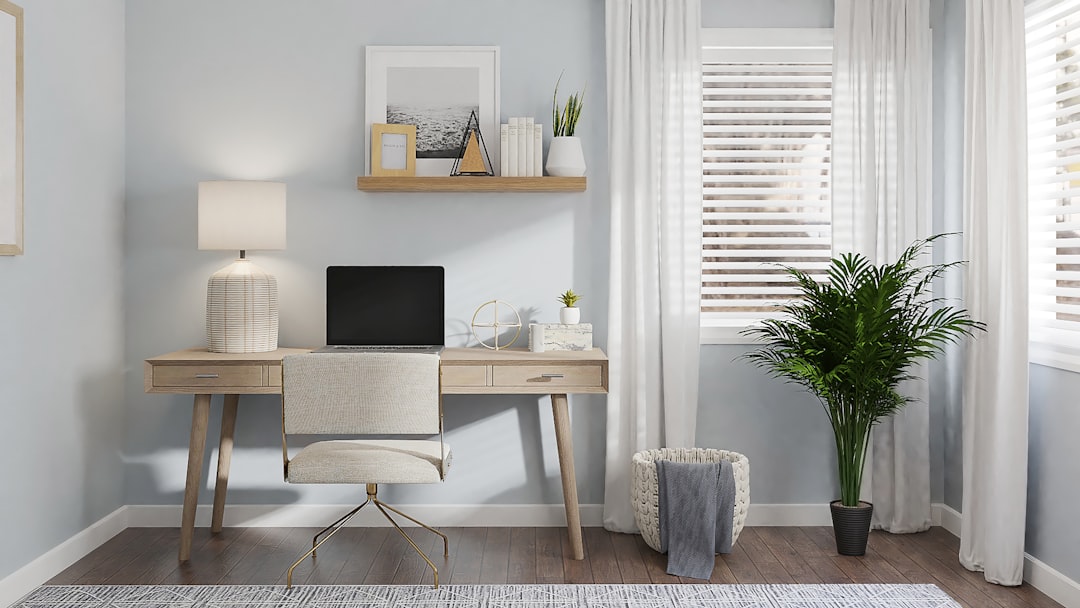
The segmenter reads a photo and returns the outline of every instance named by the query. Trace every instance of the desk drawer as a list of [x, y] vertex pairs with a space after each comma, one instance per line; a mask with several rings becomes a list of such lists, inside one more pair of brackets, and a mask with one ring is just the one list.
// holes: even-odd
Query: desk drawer
[[602, 370], [600, 365], [579, 365], [577, 366], [493, 366], [493, 387], [528, 387], [547, 386], [556, 387], [560, 386], [571, 387], [602, 387]]
[[240, 365], [242, 366], [155, 366], [153, 372], [153, 383], [155, 387], [238, 387], [247, 386], [256, 387], [265, 386], [264, 366]]
[[461, 366], [445, 365], [441, 367], [442, 385], [450, 387], [455, 386], [489, 386], [489, 381], [488, 377], [490, 366]]
[[267, 367], [268, 377], [268, 385], [274, 387], [282, 387], [283, 383], [282, 376], [282, 365], [271, 365]]

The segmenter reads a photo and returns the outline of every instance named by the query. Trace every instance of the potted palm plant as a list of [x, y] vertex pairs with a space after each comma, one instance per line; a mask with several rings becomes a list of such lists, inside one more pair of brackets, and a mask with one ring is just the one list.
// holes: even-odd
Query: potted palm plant
[[784, 306], [785, 317], [766, 320], [744, 332], [763, 344], [743, 357], [774, 375], [801, 385], [817, 396], [830, 420], [836, 444], [841, 499], [830, 503], [838, 552], [842, 555], [862, 555], [865, 551], [873, 505], [859, 500], [867, 445], [873, 425], [901, 409], [910, 400], [896, 390], [901, 382], [913, 378], [911, 368], [918, 361], [938, 357], [946, 344], [986, 328], [983, 323], [970, 319], [966, 310], [950, 306], [930, 295], [932, 281], [960, 262], [919, 265], [919, 258], [939, 235], [915, 242], [902, 253], [895, 263], [875, 266], [863, 255], [847, 253], [831, 260], [824, 283], [796, 268], [784, 268], [795, 279], [800, 297]]

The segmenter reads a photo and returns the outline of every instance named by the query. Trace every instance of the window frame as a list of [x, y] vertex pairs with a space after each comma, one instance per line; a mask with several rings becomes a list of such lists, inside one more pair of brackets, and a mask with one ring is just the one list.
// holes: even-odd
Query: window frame
[[[1058, 250], [1068, 245], [1050, 246], [1054, 240], [1047, 241], [1047, 236], [1058, 231], [1046, 229], [1046, 218], [1053, 216], [1044, 208], [1045, 202], [1059, 199], [1052, 190], [1040, 191], [1050, 183], [1068, 183], [1067, 192], [1078, 179], [1047, 179], [1046, 174], [1053, 169], [1055, 178], [1077, 174], [1068, 166], [1066, 174], [1056, 173], [1062, 167], [1056, 162], [1035, 165], [1031, 149], [1039, 150], [1046, 143], [1032, 140], [1032, 132], [1043, 138], [1059, 135], [1059, 126], [1080, 132], [1080, 118], [1063, 125], [1055, 125], [1047, 132], [1045, 122], [1036, 126], [1035, 119], [1047, 120], [1058, 115], [1065, 116], [1054, 98], [1062, 94], [1057, 88], [1066, 83], [1080, 83], [1080, 69], [1058, 76], [1056, 67], [1053, 71], [1036, 70], [1033, 77], [1030, 67], [1036, 61], [1054, 66], [1062, 61], [1055, 57], [1040, 56], [1033, 59], [1030, 54], [1026, 57], [1027, 73], [1028, 145], [1028, 272], [1029, 322], [1028, 351], [1029, 363], [1080, 373], [1080, 348], [1074, 344], [1080, 335], [1080, 321], [1065, 319], [1050, 319], [1059, 329], [1047, 322], [1045, 308], [1032, 303], [1052, 297], [1077, 297], [1068, 293], [1054, 296], [1053, 291], [1059, 287], [1058, 282], [1073, 280], [1057, 277], [1057, 272], [1076, 272], [1055, 267], [1063, 265], [1076, 266], [1069, 262], [1039, 262], [1047, 249]], [[1025, 47], [1029, 54], [1027, 31], [1032, 22], [1046, 26], [1067, 18], [1072, 20], [1074, 30], [1080, 29], [1080, 7], [1069, 10], [1062, 2], [1043, 2], [1035, 15], [1025, 14]], [[1045, 38], [1035, 46], [1046, 46], [1057, 55], [1059, 45], [1047, 46], [1055, 37], [1042, 30], [1035, 38]], [[1055, 107], [1032, 112], [1034, 98], [1045, 103], [1047, 94]], [[1080, 39], [1068, 49], [1075, 49], [1080, 56]], [[1067, 197], [1074, 200], [1073, 206], [1080, 205], [1080, 195]], [[1051, 146], [1056, 149], [1062, 142], [1055, 139]], [[1070, 62], [1072, 66], [1062, 66], [1062, 70], [1076, 66], [1077, 62]], [[1080, 98], [1080, 86], [1077, 93], [1072, 99]], [[1055, 251], [1054, 255], [1072, 255]], [[1080, 136], [1076, 145], [1069, 148], [1080, 147]], [[1073, 218], [1079, 214], [1069, 213]], [[1046, 283], [1054, 285], [1047, 289]]]
[[[808, 52], [818, 61], [826, 58], [833, 63], [833, 28], [702, 28], [701, 33], [702, 55], [703, 64], [714, 61], [718, 52], [723, 52], [725, 61], [738, 61], [787, 60], [794, 51], [800, 52], [800, 58], [806, 58]], [[707, 317], [705, 313], [701, 313], [700, 328], [700, 344], [714, 345], [731, 344], [751, 344], [755, 339], [740, 333], [751, 325], [740, 319], [732, 319], [727, 322], [721, 319]], [[831, 238], [835, 250], [835, 234]], [[830, 190], [832, 174], [830, 170]]]

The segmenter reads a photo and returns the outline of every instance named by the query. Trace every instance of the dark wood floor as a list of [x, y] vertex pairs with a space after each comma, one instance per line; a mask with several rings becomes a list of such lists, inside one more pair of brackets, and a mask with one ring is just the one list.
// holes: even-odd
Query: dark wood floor
[[[966, 571], [957, 560], [959, 540], [941, 528], [914, 535], [892, 535], [873, 531], [865, 557], [841, 557], [836, 554], [831, 527], [760, 527], [745, 529], [730, 555], [718, 557], [711, 583], [934, 583], [969, 608], [1061, 608], [1058, 604], [1029, 586], [1010, 588], [987, 584], [979, 574]], [[445, 528], [450, 540], [450, 558], [441, 558], [437, 536], [421, 531], [409, 532], [439, 567], [443, 584], [703, 583], [696, 579], [683, 579], [665, 574], [666, 557], [651, 550], [638, 536], [612, 533], [596, 527], [584, 529], [586, 560], [566, 560], [567, 542], [564, 528]], [[129, 528], [51, 580], [49, 584], [284, 584], [286, 568], [310, 546], [312, 528], [226, 528], [222, 534], [212, 536], [206, 528], [197, 530], [190, 563], [177, 563], [178, 528]], [[392, 528], [346, 528], [320, 550], [317, 564], [308, 559], [294, 574], [294, 584], [431, 584], [431, 572]]]

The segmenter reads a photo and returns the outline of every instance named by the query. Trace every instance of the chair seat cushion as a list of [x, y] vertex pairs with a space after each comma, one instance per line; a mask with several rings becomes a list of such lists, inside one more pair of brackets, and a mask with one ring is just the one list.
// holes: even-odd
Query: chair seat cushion
[[442, 480], [439, 469], [441, 460], [445, 471], [449, 466], [451, 458], [450, 445], [441, 444], [446, 457], [440, 459], [440, 442], [425, 440], [332, 440], [313, 443], [303, 449], [289, 461], [287, 481], [291, 483], [379, 484], [384, 483], [436, 483]]

